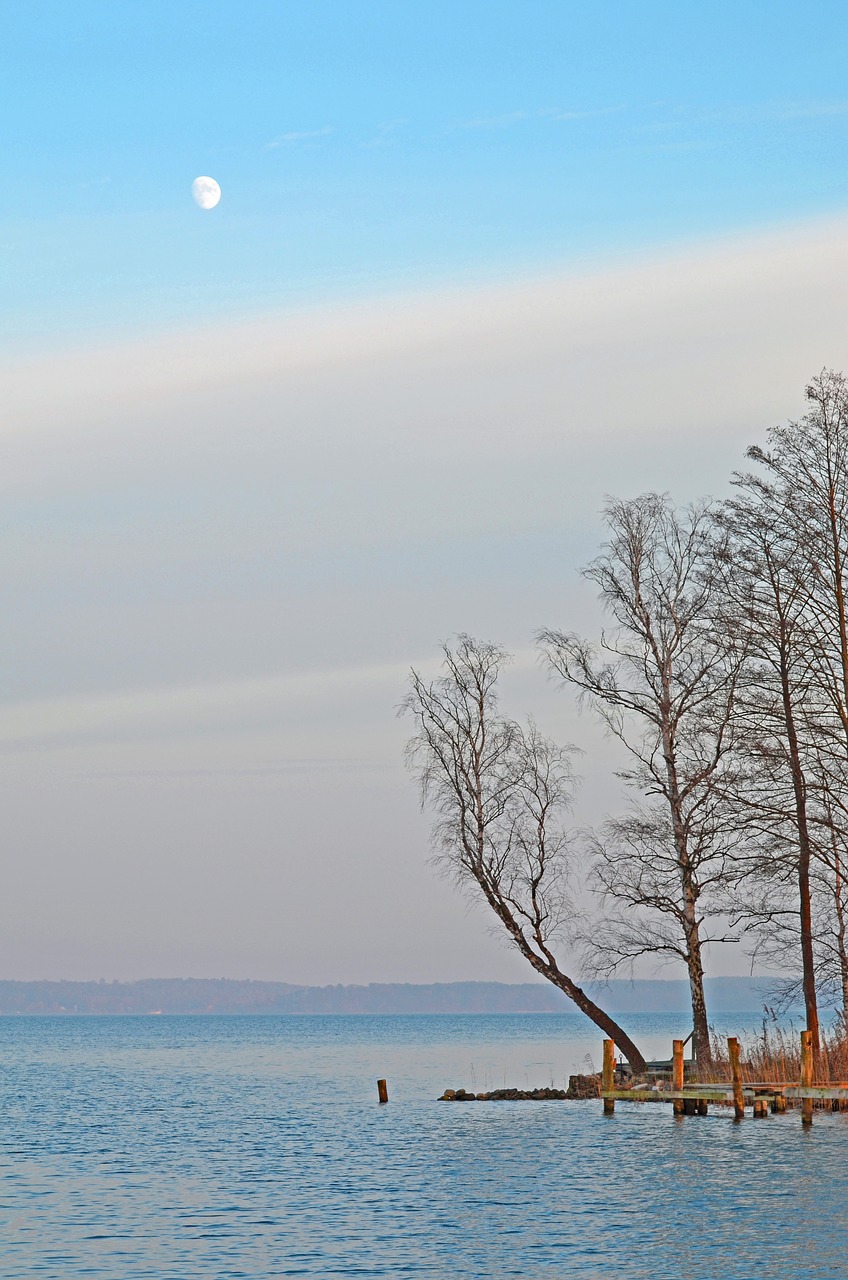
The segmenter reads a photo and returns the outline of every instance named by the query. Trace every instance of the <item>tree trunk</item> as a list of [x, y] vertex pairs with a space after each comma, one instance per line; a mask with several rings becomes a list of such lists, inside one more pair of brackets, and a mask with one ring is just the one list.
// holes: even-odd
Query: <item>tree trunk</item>
[[848, 951], [846, 951], [846, 924], [843, 896], [843, 880], [841, 868], [841, 862], [834, 838], [835, 883], [834, 887], [835, 905], [837, 920], [837, 948], [840, 976], [842, 1003], [842, 1023], [848, 1026]]
[[[842, 550], [840, 544], [835, 489], [831, 482], [828, 495], [828, 508], [834, 572], [834, 586], [837, 609], [842, 679], [842, 696], [840, 700], [839, 711], [848, 747], [848, 629], [843, 582]], [[837, 921], [837, 949], [842, 999], [842, 1021], [848, 1026], [848, 955], [846, 951], [846, 925], [842, 889], [843, 882], [840, 859], [834, 831], [832, 843], [835, 879], [834, 892]]]
[[688, 939], [688, 965], [693, 1023], [693, 1054], [699, 1067], [709, 1066], [712, 1062], [712, 1056], [704, 987], [704, 975], [698, 924], [694, 921], [691, 935]]
[[783, 706], [794, 798], [798, 848], [797, 873], [799, 896], [800, 935], [802, 968], [802, 980], [806, 1017], [806, 1029], [811, 1033], [814, 1065], [814, 1070], [818, 1076], [820, 1055], [820, 1036], [815, 975], [810, 876], [811, 850], [806, 807], [806, 787], [801, 761], [785, 653], [781, 652], [780, 674]]
[[530, 944], [506, 905], [486, 882], [484, 878], [478, 878], [478, 882], [492, 908], [502, 921], [518, 949], [538, 973], [565, 993], [587, 1017], [591, 1019], [622, 1052], [636, 1075], [644, 1075], [646, 1068], [646, 1060], [624, 1029], [599, 1006], [574, 982], [559, 968], [550, 952], [547, 957], [539, 956]]
[[811, 1033], [815, 1073], [818, 1075], [820, 1055], [820, 1036], [814, 966], [813, 937], [810, 883], [810, 859], [808, 851], [799, 858], [798, 875], [800, 902], [801, 945], [802, 959], [803, 990], [806, 1016], [806, 1029]]
[[646, 1068], [646, 1060], [626, 1032], [578, 986], [555, 966], [548, 966], [542, 962], [535, 964], [529, 953], [524, 953], [538, 971], [567, 995], [585, 1015], [591, 1019], [622, 1052], [636, 1075], [644, 1075]]
[[668, 784], [668, 795], [676, 857], [679, 870], [683, 901], [684, 927], [693, 1024], [693, 1051], [699, 1066], [710, 1066], [712, 1058], [707, 1015], [697, 907], [699, 888], [690, 860], [685, 824], [682, 815], [674, 744], [669, 730], [667, 705], [662, 705], [661, 710], [664, 719], [663, 732], [663, 746]]

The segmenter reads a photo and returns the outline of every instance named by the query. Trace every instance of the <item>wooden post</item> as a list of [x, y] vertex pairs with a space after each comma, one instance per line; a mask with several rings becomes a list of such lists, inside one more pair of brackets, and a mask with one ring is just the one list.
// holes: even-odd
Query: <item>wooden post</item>
[[697, 1101], [697, 1114], [700, 1116], [704, 1116], [708, 1115], [708, 1099], [702, 1098]]
[[[813, 1065], [812, 1032], [806, 1030], [801, 1032], [801, 1076], [800, 1083], [801, 1089], [811, 1089], [813, 1082]], [[813, 1121], [813, 1099], [804, 1097], [801, 1102], [802, 1125], [811, 1125]]]
[[730, 1061], [733, 1092], [735, 1119], [740, 1120], [744, 1118], [744, 1097], [741, 1072], [739, 1040], [732, 1036], [728, 1041], [728, 1052]]
[[768, 1112], [768, 1105], [766, 1100], [761, 1098], [756, 1098], [753, 1105], [753, 1114], [755, 1118], [767, 1118]]
[[772, 1110], [774, 1114], [785, 1114], [787, 1108], [786, 1099], [784, 1095], [780, 1093], [775, 1094], [772, 1106]]
[[[684, 1041], [676, 1038], [673, 1042], [672, 1077], [672, 1087], [675, 1092], [682, 1092], [684, 1084], [684, 1067], [683, 1063]], [[684, 1100], [676, 1097], [673, 1101], [673, 1113], [679, 1117], [685, 1114]]]
[[[615, 1045], [613, 1040], [605, 1039], [603, 1043], [603, 1065], [602, 1088], [604, 1095], [613, 1093], [615, 1086]], [[615, 1101], [613, 1097], [604, 1096], [604, 1103], [603, 1110], [605, 1115], [614, 1115]]]
[[378, 1079], [377, 1083], [378, 1093], [378, 1099], [380, 1104], [386, 1104], [388, 1100], [387, 1081], [384, 1079]]

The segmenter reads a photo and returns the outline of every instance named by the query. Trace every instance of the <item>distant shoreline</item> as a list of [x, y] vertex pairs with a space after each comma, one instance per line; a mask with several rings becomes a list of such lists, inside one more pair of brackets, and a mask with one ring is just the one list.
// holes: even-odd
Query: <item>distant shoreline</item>
[[[28, 981], [0, 980], [0, 1016], [51, 1015], [178, 1015], [339, 1014], [534, 1014], [576, 1012], [574, 1004], [548, 983], [455, 982], [424, 984], [373, 983], [366, 985], [310, 986], [255, 980], [189, 979], [150, 979], [126, 982], [56, 980]], [[608, 984], [587, 983], [583, 986], [613, 1014], [688, 1013], [689, 991], [686, 979], [614, 980]], [[769, 1001], [769, 978], [730, 977], [707, 980], [707, 995], [711, 1015], [762, 1010]]]

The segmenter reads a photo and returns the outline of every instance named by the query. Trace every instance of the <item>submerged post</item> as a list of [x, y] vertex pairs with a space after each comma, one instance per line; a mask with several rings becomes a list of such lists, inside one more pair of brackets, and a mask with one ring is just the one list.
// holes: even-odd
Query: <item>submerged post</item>
[[[813, 1058], [812, 1031], [806, 1030], [801, 1032], [801, 1071], [800, 1086], [802, 1090], [812, 1088], [813, 1080]], [[813, 1121], [813, 1097], [802, 1097], [801, 1109], [802, 1125], [811, 1125]]]
[[388, 1100], [387, 1081], [384, 1079], [378, 1079], [377, 1083], [378, 1093], [378, 1099], [380, 1104], [386, 1104]]
[[[675, 1092], [682, 1092], [684, 1085], [684, 1043], [682, 1039], [674, 1039], [673, 1044], [672, 1073], [672, 1087]], [[681, 1116], [685, 1114], [684, 1100], [680, 1098], [673, 1098], [673, 1111], [675, 1115]]]
[[603, 1043], [603, 1062], [602, 1089], [604, 1096], [603, 1110], [605, 1115], [613, 1115], [615, 1106], [615, 1099], [611, 1096], [605, 1096], [613, 1093], [615, 1085], [615, 1045], [613, 1040], [605, 1039]]
[[735, 1119], [740, 1120], [744, 1118], [744, 1098], [740, 1059], [740, 1051], [738, 1038], [729, 1037], [727, 1042], [731, 1071]]

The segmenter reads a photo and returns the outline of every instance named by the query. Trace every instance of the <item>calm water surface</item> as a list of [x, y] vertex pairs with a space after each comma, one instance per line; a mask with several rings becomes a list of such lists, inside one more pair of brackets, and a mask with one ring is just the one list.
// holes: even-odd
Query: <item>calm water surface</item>
[[[445, 1086], [563, 1085], [569, 1073], [601, 1060], [599, 1035], [577, 1017], [507, 1016], [0, 1019], [0, 1231], [2, 1280], [147, 1277], [165, 1280], [286, 1277], [525, 1277], [728, 1280], [847, 1280], [848, 1114], [822, 1117], [805, 1133], [796, 1114], [736, 1125], [723, 1113], [675, 1122], [668, 1107], [624, 1106], [605, 1121], [596, 1102], [445, 1104], [434, 1101]], [[668, 1053], [671, 1036], [682, 1033], [675, 1019], [652, 1016], [627, 1022], [648, 1053]], [[391, 1102], [386, 1108], [376, 1104], [376, 1076], [389, 1078]]]

